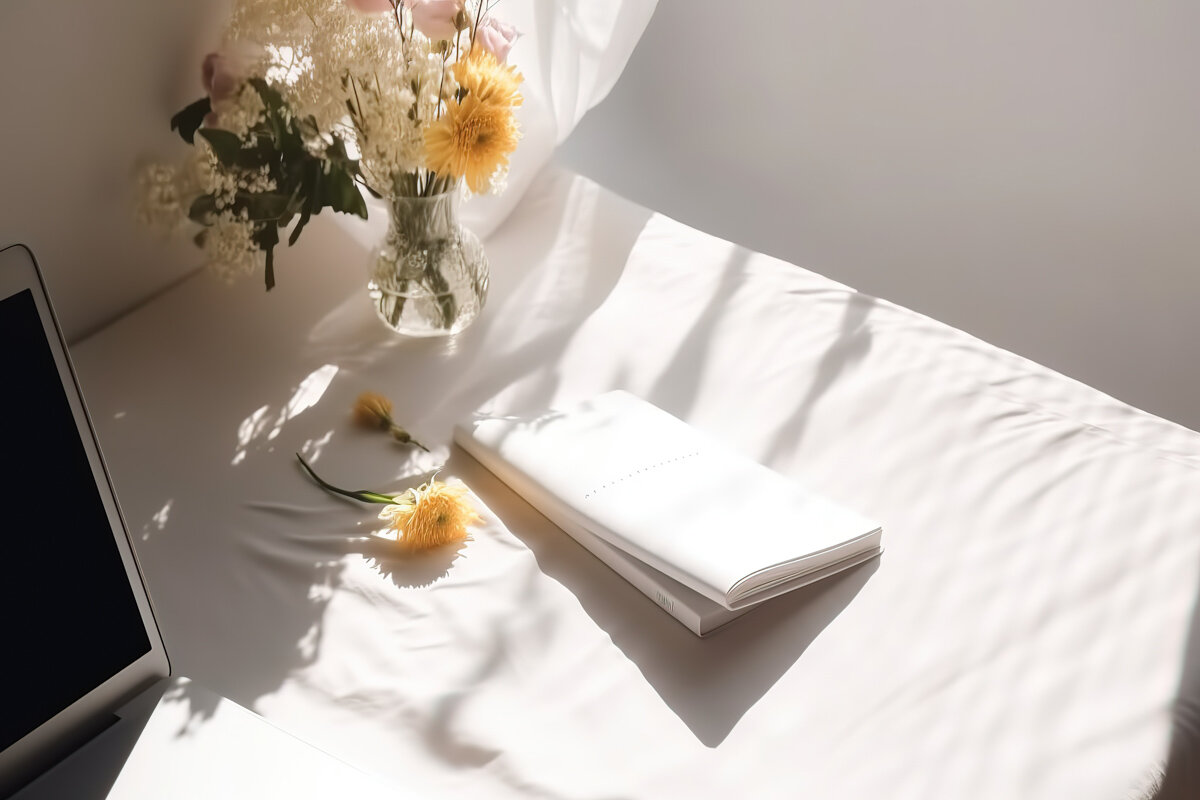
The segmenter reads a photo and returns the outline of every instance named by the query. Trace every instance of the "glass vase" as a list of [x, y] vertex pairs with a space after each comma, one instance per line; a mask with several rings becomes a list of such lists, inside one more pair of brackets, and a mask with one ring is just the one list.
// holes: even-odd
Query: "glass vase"
[[423, 197], [395, 197], [389, 199], [389, 227], [384, 242], [372, 253], [368, 292], [379, 318], [392, 330], [407, 336], [424, 337], [452, 335], [464, 330], [478, 315], [486, 300], [489, 278], [488, 262], [479, 239], [459, 223], [457, 215], [458, 191], [457, 187], [444, 193]]

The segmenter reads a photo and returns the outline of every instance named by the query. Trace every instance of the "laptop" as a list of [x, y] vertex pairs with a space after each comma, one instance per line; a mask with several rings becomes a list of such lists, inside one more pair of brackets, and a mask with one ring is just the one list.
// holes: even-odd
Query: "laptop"
[[[0, 581], [3, 648], [0, 665], [0, 798], [91, 798], [320, 797], [395, 797], [404, 795], [271, 725], [260, 717], [181, 678], [173, 676], [147, 588], [117, 502], [42, 276], [29, 248], [15, 244], [0, 251], [0, 450], [4, 463], [0, 476], [3, 577]], [[184, 695], [216, 710], [190, 730]]]

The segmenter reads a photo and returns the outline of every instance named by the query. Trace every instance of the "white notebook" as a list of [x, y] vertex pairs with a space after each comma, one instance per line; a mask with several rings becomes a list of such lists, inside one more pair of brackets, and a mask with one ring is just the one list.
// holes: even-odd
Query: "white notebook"
[[542, 513], [694, 631], [702, 635], [758, 603], [867, 560], [881, 552], [881, 526], [817, 494], [717, 442], [668, 413], [626, 392], [616, 390], [564, 411], [551, 411], [530, 419], [480, 418], [456, 427], [454, 440]]

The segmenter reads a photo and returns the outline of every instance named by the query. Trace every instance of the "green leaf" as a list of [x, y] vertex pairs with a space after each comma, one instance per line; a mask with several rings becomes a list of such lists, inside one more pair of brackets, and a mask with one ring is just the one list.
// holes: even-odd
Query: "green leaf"
[[238, 166], [241, 157], [242, 145], [241, 139], [235, 134], [225, 130], [213, 128], [202, 128], [198, 132], [211, 146], [219, 162], [225, 166]]
[[[288, 235], [288, 247], [292, 247], [300, 237], [300, 233], [308, 222], [308, 218], [312, 217], [312, 194], [302, 190], [303, 186], [300, 190], [296, 191], [296, 197], [301, 198], [300, 215], [300, 219], [292, 230], [292, 234]], [[307, 186], [307, 179], [305, 183]]]
[[288, 240], [289, 246], [295, 245], [303, 229], [307, 224], [313, 213], [318, 213], [320, 209], [317, 203], [316, 190], [320, 183], [321, 169], [319, 162], [313, 161], [306, 165], [304, 177], [301, 184], [298, 188], [298, 194], [303, 200], [303, 204], [300, 219], [291, 233]]
[[265, 192], [254, 194], [246, 192], [237, 192], [235, 206], [239, 210], [245, 207], [252, 221], [268, 221], [273, 223], [283, 218], [288, 207], [289, 195], [277, 192]]
[[339, 137], [335, 137], [333, 141], [325, 150], [325, 155], [326, 159], [340, 165], [348, 163], [354, 164], [357, 169], [357, 162], [350, 159], [346, 150], [344, 141]]
[[206, 194], [198, 197], [194, 200], [189, 208], [188, 215], [189, 219], [201, 224], [205, 225], [209, 224], [210, 218], [216, 211], [214, 194]]
[[309, 200], [308, 207], [313, 214], [319, 214], [323, 206], [322, 197], [324, 189], [324, 172], [321, 162], [314, 160], [309, 163], [308, 174], [308, 186], [305, 190]]
[[[268, 84], [264, 79], [256, 77], [248, 81], [263, 101], [267, 114], [267, 122], [271, 130], [271, 139], [278, 150], [285, 153], [285, 159], [303, 154], [303, 144], [299, 130], [293, 121], [288, 119], [285, 113], [290, 107], [279, 91]], [[314, 132], [316, 128], [314, 120], [313, 125]]]
[[264, 142], [270, 143], [273, 147], [278, 138], [276, 128], [267, 122], [258, 122], [248, 131], [259, 141], [259, 147], [262, 147]]
[[288, 245], [293, 246], [299, 238], [301, 232], [308, 222], [311, 217], [310, 209], [306, 206], [302, 211], [299, 219], [288, 238]]
[[265, 261], [265, 271], [264, 275], [265, 283], [265, 290], [269, 291], [274, 288], [275, 284], [274, 269], [274, 247], [272, 246], [266, 250]]
[[382, 195], [371, 187], [369, 184], [364, 183], [362, 186], [373, 198], [378, 199], [382, 199]]
[[204, 119], [211, 111], [211, 102], [207, 96], [190, 104], [173, 116], [170, 121], [171, 130], [177, 130], [183, 140], [190, 145], [194, 143], [194, 136]]
[[295, 214], [301, 211], [307, 205], [307, 198], [304, 192], [304, 187], [302, 182], [297, 182], [295, 186], [288, 196], [288, 200], [284, 212], [281, 216], [285, 217], [289, 219]]
[[302, 118], [295, 119], [295, 126], [297, 131], [304, 137], [308, 139], [315, 139], [321, 134], [314, 117], [309, 116]]
[[268, 223], [260, 228], [251, 239], [265, 252], [265, 282], [266, 290], [270, 291], [275, 285], [274, 266], [274, 247], [279, 243], [278, 228], [274, 223]]
[[327, 205], [337, 211], [345, 213], [352, 213], [365, 219], [367, 215], [366, 205], [351, 175], [345, 168], [331, 164], [327, 178], [323, 185], [323, 193], [322, 197], [323, 205]]
[[299, 164], [312, 159], [304, 143], [304, 139], [296, 130], [294, 126], [282, 128], [277, 146], [283, 162], [288, 165]]
[[286, 104], [280, 93], [269, 85], [265, 80], [259, 77], [251, 77], [248, 81], [258, 94], [269, 112], [277, 112], [286, 106]]

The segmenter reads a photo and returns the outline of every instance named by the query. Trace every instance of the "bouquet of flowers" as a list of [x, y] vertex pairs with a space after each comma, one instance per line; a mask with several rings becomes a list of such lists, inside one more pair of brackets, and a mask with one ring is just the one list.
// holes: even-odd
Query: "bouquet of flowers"
[[187, 219], [202, 226], [195, 238], [211, 267], [228, 278], [264, 267], [267, 290], [275, 284], [273, 250], [289, 227], [288, 243], [293, 245], [312, 216], [326, 208], [367, 218], [363, 192], [388, 199], [439, 196], [462, 183], [474, 194], [500, 192], [520, 134], [513, 111], [521, 102], [519, 73], [505, 63], [517, 31], [491, 14], [495, 0], [236, 0], [219, 48], [202, 61], [202, 80], [206, 95], [172, 117], [171, 126], [193, 149], [181, 164], [149, 164], [140, 172], [140, 218], [157, 228], [178, 229]]

